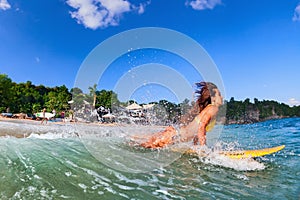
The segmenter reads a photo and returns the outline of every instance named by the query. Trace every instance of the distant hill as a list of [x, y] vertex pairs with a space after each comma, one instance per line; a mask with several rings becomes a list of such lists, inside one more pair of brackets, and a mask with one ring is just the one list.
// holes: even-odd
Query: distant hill
[[242, 124], [253, 123], [267, 120], [271, 119], [275, 119], [291, 117], [300, 117], [300, 106], [295, 106], [291, 107], [283, 103], [281, 103], [271, 100], [266, 100], [260, 101], [255, 98], [252, 104], [248, 98], [243, 101], [237, 101], [232, 97], [230, 101], [226, 101], [222, 109], [224, 110], [226, 106], [226, 115], [225, 124]]

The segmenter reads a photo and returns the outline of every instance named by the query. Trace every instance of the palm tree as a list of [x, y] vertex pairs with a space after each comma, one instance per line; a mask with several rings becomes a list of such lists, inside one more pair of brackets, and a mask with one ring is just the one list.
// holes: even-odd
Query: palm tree
[[88, 89], [90, 90], [90, 95], [93, 96], [93, 108], [95, 108], [96, 102], [96, 97], [97, 97], [96, 93], [97, 89], [95, 88], [97, 88], [97, 84], [94, 84], [93, 87], [89, 87]]

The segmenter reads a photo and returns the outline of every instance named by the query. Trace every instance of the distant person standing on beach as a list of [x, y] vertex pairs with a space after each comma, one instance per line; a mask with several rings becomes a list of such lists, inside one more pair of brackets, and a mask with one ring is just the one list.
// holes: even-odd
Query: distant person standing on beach
[[44, 121], [46, 121], [46, 125], [48, 120], [46, 117], [46, 109], [45, 107], [42, 111], [42, 118], [43, 116], [41, 123], [42, 125]]
[[61, 113], [61, 118], [64, 123], [65, 121], [65, 112], [63, 110]]
[[54, 109], [53, 108], [52, 112], [54, 115], [54, 116], [53, 118], [55, 122], [56, 118], [56, 110]]

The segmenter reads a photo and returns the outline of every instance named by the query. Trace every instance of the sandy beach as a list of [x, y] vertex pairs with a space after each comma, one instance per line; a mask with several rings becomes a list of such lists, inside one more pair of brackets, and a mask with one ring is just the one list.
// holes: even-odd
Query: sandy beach
[[119, 124], [115, 123], [109, 123], [93, 122], [89, 123], [85, 122], [73, 122], [67, 121], [65, 122], [52, 120], [48, 120], [48, 122], [44, 121], [44, 122], [45, 123], [41, 124], [41, 120], [22, 119], [8, 118], [4, 117], [0, 117], [0, 122], [7, 122], [18, 123], [23, 124], [21, 123], [29, 124], [44, 125], [59, 124], [61, 125], [66, 124], [80, 124], [91, 125], [108, 126], [115, 126]]
[[121, 126], [116, 123], [103, 123], [97, 122], [93, 123], [77, 122], [66, 122], [49, 120], [46, 124], [45, 120], [43, 124], [42, 125], [40, 120], [23, 119], [19, 119], [0, 117], [0, 137], [9, 137], [24, 138], [29, 137], [32, 133], [37, 134], [41, 134], [51, 132], [60, 133], [61, 131], [65, 132], [67, 128], [68, 129], [70, 130], [72, 126], [81, 127], [108, 127]]

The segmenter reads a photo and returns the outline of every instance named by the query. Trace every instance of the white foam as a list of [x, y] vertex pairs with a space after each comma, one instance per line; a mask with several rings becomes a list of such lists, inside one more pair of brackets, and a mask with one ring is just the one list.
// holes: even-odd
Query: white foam
[[19, 137], [36, 138], [41, 139], [56, 139], [72, 137], [76, 136], [77, 137], [75, 129], [75, 127], [69, 124], [61, 125], [50, 123], [46, 125], [41, 125], [40, 122], [36, 122], [36, 121], [26, 123], [24, 122], [20, 123], [14, 122], [2, 122], [1, 120], [0, 127], [0, 131], [2, 132], [1, 136], [6, 138]]
[[70, 134], [58, 133], [53, 133], [49, 132], [51, 133], [39, 134], [33, 133], [28, 136], [27, 138], [45, 139], [51, 140], [65, 138], [69, 138], [70, 136]]
[[36, 187], [30, 186], [29, 186], [27, 190], [28, 190], [28, 192], [33, 194], [37, 189]]
[[206, 157], [201, 158], [201, 161], [207, 164], [210, 164], [224, 167], [233, 169], [239, 171], [250, 171], [261, 170], [265, 169], [265, 167], [263, 163], [259, 163], [259, 162], [251, 158], [243, 159], [233, 159], [220, 154], [216, 152], [212, 153], [211, 153]]
[[78, 187], [81, 187], [84, 191], [85, 192], [87, 191], [85, 190], [89, 187], [82, 183], [77, 184], [80, 186]]
[[68, 177], [72, 175], [72, 173], [70, 172], [65, 172], [65, 175]]
[[246, 175], [242, 174], [235, 174], [233, 175], [239, 179], [246, 181], [250, 180], [249, 179]]
[[239, 171], [250, 171], [261, 170], [265, 169], [265, 168], [264, 164], [257, 161], [252, 158], [238, 159], [234, 159], [221, 154], [219, 152], [226, 151], [236, 150], [237, 146], [239, 146], [240, 145], [236, 142], [227, 143], [221, 142], [217, 142], [212, 149], [211, 149], [206, 146], [198, 146], [193, 148], [199, 155], [200, 161], [205, 162], [203, 163], [210, 164], [220, 166], [233, 169]]

